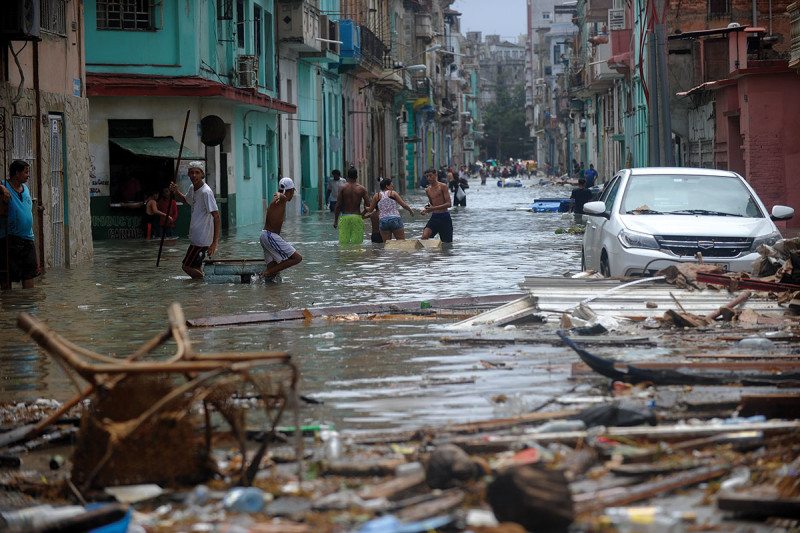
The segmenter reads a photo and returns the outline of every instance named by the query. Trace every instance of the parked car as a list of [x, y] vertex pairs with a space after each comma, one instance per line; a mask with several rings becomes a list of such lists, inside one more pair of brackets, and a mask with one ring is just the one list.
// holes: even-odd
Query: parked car
[[760, 199], [741, 175], [729, 171], [693, 168], [652, 168], [623, 169], [606, 185], [597, 201], [585, 204], [586, 225], [582, 250], [582, 265], [584, 269], [596, 270], [607, 276], [649, 275], [676, 262], [694, 261], [699, 252], [707, 263], [717, 263], [731, 271], [748, 271], [758, 255], [756, 251], [761, 244], [773, 244], [782, 237], [772, 220], [787, 220], [795, 214], [791, 207], [776, 205], [772, 209], [770, 217]]

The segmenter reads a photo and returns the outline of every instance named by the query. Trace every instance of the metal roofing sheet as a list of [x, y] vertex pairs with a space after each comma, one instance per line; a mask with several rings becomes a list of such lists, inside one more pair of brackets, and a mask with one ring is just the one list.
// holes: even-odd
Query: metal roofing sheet
[[[137, 138], [110, 138], [109, 141], [123, 149], [137, 155], [152, 157], [156, 157], [174, 159], [178, 157], [180, 146], [172, 137], [139, 137]], [[195, 153], [185, 145], [180, 155], [183, 160], [205, 159], [204, 155], [199, 155]]]
[[[572, 310], [584, 301], [595, 313], [637, 317], [662, 316], [667, 309], [678, 310], [677, 300], [686, 311], [695, 314], [708, 314], [729, 302], [737, 295], [724, 290], [714, 290], [690, 291], [662, 282], [641, 280], [640, 284], [625, 286], [625, 281], [602, 279], [547, 277], [526, 277], [524, 282], [520, 284], [522, 289], [529, 292], [535, 299], [537, 307], [544, 312], [559, 313]], [[783, 313], [784, 309], [774, 301], [755, 293], [742, 307], [761, 312]], [[655, 308], [646, 306], [648, 303], [655, 304]]]

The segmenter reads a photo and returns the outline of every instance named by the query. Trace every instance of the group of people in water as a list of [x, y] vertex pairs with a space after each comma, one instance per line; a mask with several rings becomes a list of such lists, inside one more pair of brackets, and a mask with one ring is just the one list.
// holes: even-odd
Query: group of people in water
[[[365, 187], [358, 183], [358, 171], [351, 167], [343, 183], [338, 170], [332, 172], [333, 178], [328, 187], [330, 209], [334, 215], [333, 227], [338, 230], [339, 244], [344, 245], [361, 244], [364, 240], [366, 218], [372, 221], [371, 241], [375, 243], [387, 242], [393, 238], [399, 240], [405, 239], [404, 223], [400, 214], [400, 208], [405, 209], [413, 217], [414, 211], [395, 190], [391, 178], [383, 178], [380, 182], [380, 190], [371, 197]], [[280, 180], [279, 187], [267, 209], [265, 225], [259, 240], [268, 266], [261, 276], [267, 281], [273, 280], [278, 273], [301, 262], [303, 257], [280, 236], [287, 203], [293, 199], [295, 188], [292, 179], [287, 177]], [[428, 170], [425, 174], [428, 184], [426, 191], [429, 203], [418, 212], [423, 215], [431, 213], [431, 217], [424, 229], [421, 238], [428, 239], [439, 235], [442, 242], [451, 243], [453, 234], [452, 220], [448, 210], [452, 205], [448, 185], [440, 182], [435, 170]]]

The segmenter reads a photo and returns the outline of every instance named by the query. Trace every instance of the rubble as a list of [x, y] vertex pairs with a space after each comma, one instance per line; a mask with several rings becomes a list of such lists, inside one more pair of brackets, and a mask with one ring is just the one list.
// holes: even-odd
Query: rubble
[[[102, 420], [102, 399], [91, 394], [74, 403], [12, 406], [1, 412], [7, 415], [0, 452], [8, 466], [0, 470], [0, 485], [12, 505], [0, 507], [2, 515], [40, 503], [67, 507], [116, 495], [137, 531], [208, 530], [284, 532], [540, 531], [626, 532], [631, 524], [648, 524], [663, 531], [713, 530], [735, 531], [759, 521], [776, 530], [798, 527], [800, 443], [800, 354], [797, 350], [800, 322], [775, 295], [755, 288], [729, 291], [704, 281], [707, 269], [679, 269], [671, 277], [685, 289], [661, 279], [638, 280], [634, 283], [592, 278], [526, 278], [525, 295], [492, 300], [504, 306], [473, 317], [438, 339], [446, 344], [486, 347], [474, 372], [520, 372], [516, 362], [492, 357], [493, 347], [507, 345], [556, 351], [571, 371], [571, 382], [547, 400], [509, 416], [420, 428], [355, 432], [294, 419], [292, 427], [279, 426], [274, 417], [267, 428], [218, 423], [226, 417], [216, 413], [211, 428], [213, 443], [203, 461], [209, 472], [200, 485], [173, 478], [165, 485], [114, 488], [111, 483], [77, 486], [72, 482], [85, 434], [69, 454], [77, 427]], [[409, 304], [286, 313], [280, 319], [327, 320], [321, 317], [405, 312], [421, 303]], [[203, 395], [188, 394], [170, 416], [159, 418], [156, 425], [174, 424], [203, 414]], [[243, 356], [194, 355], [186, 363], [216, 362], [237, 369]], [[260, 406], [259, 393], [240, 390], [233, 405]], [[178, 437], [183, 450], [206, 429], [202, 423]], [[67, 459], [63, 467], [50, 471], [46, 462], [59, 453]], [[487, 401], [508, 404], [514, 399], [497, 391]], [[168, 337], [186, 338], [173, 320]], [[41, 470], [29, 467], [37, 453], [43, 457]], [[122, 375], [133, 367], [118, 368], [92, 363]], [[25, 435], [3, 439], [22, 426]], [[447, 309], [440, 301], [433, 301], [432, 311]], [[203, 366], [194, 379], [214, 370]], [[567, 355], [560, 343], [566, 343], [575, 352]], [[109, 392], [127, 390], [116, 382]], [[468, 386], [477, 379], [458, 377]], [[674, 316], [696, 323], [678, 324]], [[502, 329], [513, 322], [517, 330]]]

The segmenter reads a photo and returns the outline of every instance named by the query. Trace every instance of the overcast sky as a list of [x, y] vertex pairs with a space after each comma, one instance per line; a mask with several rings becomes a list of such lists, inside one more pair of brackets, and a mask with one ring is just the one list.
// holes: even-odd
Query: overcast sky
[[456, 0], [451, 7], [462, 13], [461, 22], [461, 30], [464, 35], [468, 31], [480, 31], [484, 34], [500, 34], [504, 39], [516, 42], [518, 35], [526, 33], [527, 16], [526, 11], [526, 0]]

